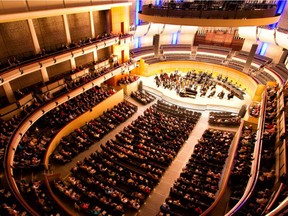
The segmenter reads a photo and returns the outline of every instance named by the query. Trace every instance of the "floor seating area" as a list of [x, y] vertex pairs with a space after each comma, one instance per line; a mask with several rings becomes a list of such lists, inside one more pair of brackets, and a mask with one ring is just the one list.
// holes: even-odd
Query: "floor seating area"
[[144, 90], [140, 91], [139, 89], [138, 91], [132, 92], [130, 96], [134, 99], [140, 103], [144, 105], [148, 104], [152, 102], [156, 99], [155, 96], [151, 95], [151, 94]]
[[209, 119], [208, 121], [210, 125], [218, 126], [231, 127], [236, 127], [240, 125], [241, 121], [241, 117], [238, 115], [234, 113], [230, 112], [210, 112], [209, 115]]
[[[78, 161], [76, 165], [71, 170], [71, 175], [66, 179], [59, 179], [55, 180], [54, 187], [59, 194], [69, 200], [76, 210], [86, 213], [92, 214], [101, 212], [102, 214], [121, 215], [128, 211], [138, 210], [150, 193], [160, 180], [161, 177], [193, 129], [199, 118], [200, 114], [196, 112], [186, 111], [190, 115], [187, 117], [185, 113], [185, 109], [162, 101], [148, 108], [145, 112], [129, 125], [116, 135], [115, 139], [112, 139], [101, 145], [101, 150], [91, 154], [82, 161]], [[158, 105], [161, 104], [161, 109], [158, 109]]]
[[202, 136], [196, 145], [193, 153], [186, 166], [182, 171], [179, 177], [170, 190], [170, 194], [160, 208], [160, 215], [200, 215], [215, 201], [216, 194], [219, 189], [219, 182], [221, 178], [221, 174], [223, 169], [234, 134], [230, 132], [211, 129], [207, 129]]
[[105, 135], [132, 116], [137, 110], [137, 106], [126, 101], [124, 101], [115, 106], [111, 109], [106, 111], [99, 117], [90, 121], [80, 128], [76, 129], [66, 137], [63, 137], [58, 145], [56, 150], [53, 154], [52, 157], [55, 162], [64, 163], [70, 162], [71, 160], [81, 152], [85, 151], [90, 146], [96, 142], [100, 141]]

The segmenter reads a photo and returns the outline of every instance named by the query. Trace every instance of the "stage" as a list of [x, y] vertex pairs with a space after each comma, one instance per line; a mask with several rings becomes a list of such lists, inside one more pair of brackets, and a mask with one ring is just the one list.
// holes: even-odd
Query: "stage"
[[[163, 86], [157, 87], [154, 79], [155, 75], [150, 77], [141, 77], [140, 80], [143, 84], [143, 89], [163, 99], [164, 100], [169, 101], [175, 104], [196, 110], [223, 111], [227, 111], [231, 112], [238, 113], [242, 106], [243, 105], [248, 105], [253, 101], [248, 94], [245, 94], [243, 100], [241, 100], [235, 96], [228, 101], [227, 97], [230, 92], [219, 85], [216, 86], [216, 93], [213, 97], [207, 98], [210, 93], [209, 89], [206, 96], [200, 97], [200, 85], [197, 89], [198, 93], [195, 98], [187, 97], [181, 97], [177, 94], [175, 89], [170, 90], [166, 88], [166, 90]], [[225, 95], [223, 99], [219, 99], [216, 95], [223, 90]]]

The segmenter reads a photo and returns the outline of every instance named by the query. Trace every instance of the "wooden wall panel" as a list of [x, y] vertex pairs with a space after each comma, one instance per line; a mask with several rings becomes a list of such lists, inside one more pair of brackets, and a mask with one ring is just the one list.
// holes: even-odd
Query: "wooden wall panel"
[[17, 79], [14, 80], [10, 82], [12, 90], [14, 91], [18, 89], [22, 89], [36, 84], [37, 83], [41, 83], [42, 81], [42, 77], [41, 72], [40, 70], [29, 74], [22, 76]]
[[53, 51], [57, 48], [61, 47], [62, 44], [66, 44], [66, 34], [65, 34], [63, 18], [62, 16], [55, 16], [51, 17], [35, 19], [33, 21], [35, 28], [40, 47], [44, 48], [48, 51], [52, 49]]
[[47, 68], [47, 70], [49, 78], [65, 73], [71, 71], [71, 66], [70, 61], [66, 61], [58, 64], [56, 64]]
[[70, 29], [71, 41], [77, 42], [81, 39], [85, 39], [86, 38], [91, 37], [91, 30], [90, 25], [89, 14], [87, 11], [86, 13], [70, 14], [68, 15], [69, 29]]

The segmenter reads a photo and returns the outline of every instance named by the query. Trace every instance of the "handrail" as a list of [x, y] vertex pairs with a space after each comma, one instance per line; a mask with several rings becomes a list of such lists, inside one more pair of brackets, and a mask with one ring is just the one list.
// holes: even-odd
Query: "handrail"
[[267, 207], [266, 206], [265, 212], [268, 212], [266, 213], [270, 212], [271, 209], [277, 200], [277, 199], [279, 196], [281, 192], [284, 187], [284, 183], [281, 183], [276, 192], [274, 192], [274, 195]]
[[288, 195], [285, 200], [279, 204], [277, 208], [276, 208], [272, 211], [266, 214], [266, 216], [270, 216], [281, 215], [281, 213], [285, 213], [283, 212], [287, 210], [288, 202]]
[[[92, 52], [96, 47], [96, 50], [98, 50], [114, 44], [121, 43], [122, 40], [126, 41], [126, 38], [132, 37], [132, 35], [117, 36], [113, 36], [105, 38], [106, 39], [97, 40], [96, 42], [87, 44], [87, 45], [79, 47], [77, 47], [74, 49], [70, 49], [55, 55], [48, 56], [40, 59], [40, 61], [34, 61], [27, 64], [22, 65], [18, 65], [10, 70], [4, 72], [6, 73], [0, 73], [0, 86], [9, 81], [17, 78], [28, 73], [35, 72], [36, 70], [40, 70], [43, 66], [50, 66], [67, 60], [71, 57], [69, 56], [76, 57], [80, 56], [87, 52]], [[108, 43], [109, 41], [113, 41], [113, 43]]]
[[49, 193], [49, 194], [53, 199], [61, 208], [61, 209], [65, 211], [65, 213], [66, 213], [71, 216], [75, 214], [67, 208], [63, 204], [54, 193], [51, 188], [48, 177], [58, 177], [60, 176], [60, 174], [56, 174], [50, 175], [48, 176], [48, 175], [44, 173], [44, 181]]
[[46, 113], [53, 109], [57, 106], [78, 95], [92, 88], [97, 85], [101, 84], [103, 82], [109, 78], [105, 78], [108, 77], [110, 78], [116, 75], [121, 74], [126, 71], [129, 71], [135, 68], [135, 63], [133, 62], [128, 64], [124, 63], [118, 67], [111, 70], [106, 74], [91, 81], [63, 95], [58, 98], [54, 99], [46, 104], [45, 104], [36, 110], [24, 119], [18, 126], [14, 131], [9, 141], [9, 143], [5, 150], [5, 154], [3, 164], [5, 177], [11, 190], [18, 201], [33, 215], [38, 215], [26, 202], [21, 195], [13, 176], [13, 162], [16, 149], [21, 139], [21, 135], [24, 135], [29, 128], [42, 116]]
[[261, 106], [262, 108], [260, 112], [258, 123], [257, 133], [256, 140], [254, 148], [254, 152], [253, 157], [254, 155], [254, 160], [250, 172], [251, 176], [247, 184], [247, 186], [243, 195], [241, 198], [233, 208], [227, 213], [224, 215], [227, 216], [233, 215], [240, 209], [240, 207], [241, 209], [251, 196], [256, 185], [259, 173], [260, 163], [261, 158], [262, 140], [261, 135], [262, 137], [262, 133], [264, 126], [264, 120], [266, 111], [266, 107], [267, 93], [263, 91], [263, 94]]
[[226, 167], [224, 167], [225, 171], [225, 175], [223, 179], [222, 180], [221, 188], [218, 192], [218, 195], [216, 199], [213, 203], [206, 211], [201, 214], [202, 216], [209, 215], [216, 207], [218, 205], [224, 194], [229, 181], [230, 176], [233, 166], [234, 162], [234, 158], [235, 158], [239, 142], [241, 137], [242, 131], [244, 125], [244, 121], [242, 120], [241, 124], [234, 138], [234, 140], [231, 146], [230, 152], [228, 153], [229, 157], [228, 161], [226, 163]]

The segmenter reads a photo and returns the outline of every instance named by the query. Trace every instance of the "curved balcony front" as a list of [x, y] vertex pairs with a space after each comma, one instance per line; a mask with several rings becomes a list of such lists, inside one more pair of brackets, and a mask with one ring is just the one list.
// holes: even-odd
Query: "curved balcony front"
[[177, 8], [161, 7], [150, 5], [143, 5], [142, 10], [139, 14], [139, 19], [148, 22], [168, 24], [181, 25], [196, 26], [219, 27], [230, 27], [253, 26], [258, 26], [267, 25], [275, 23], [279, 21], [280, 15], [276, 15], [276, 7], [250, 10], [246, 9], [238, 10], [219, 10], [214, 9], [208, 10], [201, 10]]

